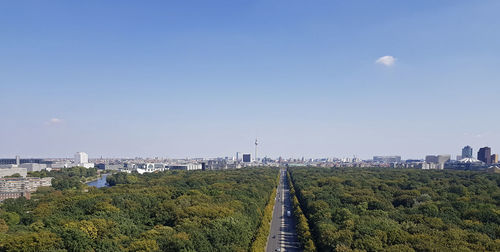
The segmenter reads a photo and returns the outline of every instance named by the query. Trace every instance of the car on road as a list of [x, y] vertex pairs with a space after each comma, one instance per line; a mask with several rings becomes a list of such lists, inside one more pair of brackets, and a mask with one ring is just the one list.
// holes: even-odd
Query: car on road
[[291, 217], [291, 213], [288, 209], [287, 213], [287, 217]]

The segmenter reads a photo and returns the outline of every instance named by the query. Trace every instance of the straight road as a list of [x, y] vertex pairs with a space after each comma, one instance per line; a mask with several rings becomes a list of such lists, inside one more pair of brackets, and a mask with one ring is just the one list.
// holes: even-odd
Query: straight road
[[[297, 236], [293, 214], [293, 210], [286, 177], [286, 169], [281, 169], [280, 182], [278, 187], [271, 225], [270, 232], [268, 239], [266, 251], [268, 252], [279, 251], [301, 251]], [[291, 215], [289, 217], [286, 211], [290, 211]]]

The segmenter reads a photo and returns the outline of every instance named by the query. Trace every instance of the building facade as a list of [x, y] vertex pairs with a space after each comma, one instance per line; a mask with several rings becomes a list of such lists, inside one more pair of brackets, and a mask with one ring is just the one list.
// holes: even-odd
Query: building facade
[[400, 163], [401, 161], [401, 156], [374, 156], [373, 159], [374, 162], [383, 163]]
[[77, 166], [88, 168], [92, 168], [94, 167], [94, 163], [89, 163], [88, 160], [88, 154], [84, 152], [77, 152], [74, 157], [74, 162], [76, 167]]
[[41, 178], [31, 177], [25, 178], [0, 178], [0, 201], [10, 198], [17, 198], [23, 196], [29, 199], [32, 192], [36, 191], [38, 187], [45, 186], [51, 186], [52, 177]]
[[189, 164], [171, 165], [168, 166], [168, 169], [171, 170], [202, 170], [202, 164], [194, 163], [189, 163]]
[[30, 199], [31, 193], [29, 192], [0, 192], [0, 202], [6, 199], [13, 199], [21, 197], [25, 197], [26, 199]]
[[0, 159], [0, 165], [18, 165], [28, 163], [43, 163], [44, 160], [42, 159], [30, 159], [32, 158], [26, 159], [22, 159], [18, 157], [17, 157], [13, 159]]
[[478, 156], [477, 159], [487, 164], [491, 164], [491, 148], [489, 147], [482, 147], [484, 148], [480, 148], [478, 152]]
[[74, 157], [74, 162], [78, 164], [88, 163], [88, 154], [83, 152], [77, 152]]
[[251, 161], [251, 154], [243, 154], [243, 162], [248, 163], [252, 162]]
[[47, 167], [47, 165], [46, 164], [32, 163], [24, 163], [19, 166], [22, 168], [26, 168], [28, 172], [40, 171], [46, 169]]
[[440, 170], [444, 169], [445, 163], [451, 160], [451, 156], [449, 155], [428, 155], [427, 157], [426, 155], [425, 161], [422, 165], [422, 169], [440, 169]]
[[51, 186], [52, 177], [41, 178], [33, 177], [29, 177], [25, 178], [0, 178], [0, 192], [22, 192], [24, 191], [35, 192], [38, 187], [43, 186]]
[[473, 148], [470, 146], [469, 145], [465, 146], [462, 150], [462, 154], [461, 159], [466, 158], [473, 158]]
[[499, 156], [498, 154], [495, 154], [491, 155], [491, 163], [493, 164], [497, 164], [499, 161]]
[[2, 178], [6, 176], [11, 176], [15, 174], [19, 174], [20, 176], [25, 177], [27, 176], [27, 169], [25, 168], [15, 167], [15, 165], [12, 167], [10, 167], [0, 168], [0, 178]]

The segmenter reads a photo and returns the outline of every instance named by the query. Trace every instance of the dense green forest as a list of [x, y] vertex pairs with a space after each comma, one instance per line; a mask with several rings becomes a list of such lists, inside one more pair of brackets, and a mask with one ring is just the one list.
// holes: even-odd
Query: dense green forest
[[0, 210], [0, 251], [200, 251], [248, 251], [259, 227], [266, 206], [277, 184], [278, 170], [269, 168], [254, 168], [238, 170], [216, 171], [173, 171], [140, 175], [120, 173], [110, 176], [108, 181], [115, 186], [99, 189], [92, 187], [56, 189], [50, 188], [43, 188], [33, 195], [31, 201], [24, 198], [4, 200]]
[[299, 202], [309, 223], [314, 241], [319, 251], [495, 251], [500, 251], [500, 175], [476, 172], [454, 171], [438, 171], [397, 169], [325, 168], [291, 168], [290, 172]]

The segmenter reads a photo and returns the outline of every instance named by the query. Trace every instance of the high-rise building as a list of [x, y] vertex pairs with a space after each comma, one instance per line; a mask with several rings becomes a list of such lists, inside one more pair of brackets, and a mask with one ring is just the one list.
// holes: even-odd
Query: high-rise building
[[255, 161], [258, 161], [257, 155], [257, 151], [258, 141], [259, 140], [255, 139], [255, 157], [254, 155]]
[[492, 155], [491, 156], [491, 163], [495, 164], [499, 162], [499, 156], [498, 154], [494, 154]]
[[248, 163], [252, 162], [251, 161], [251, 154], [243, 154], [243, 162]]
[[462, 158], [473, 158], [473, 148], [470, 146], [469, 145], [465, 146], [462, 150]]
[[77, 152], [74, 157], [74, 162], [78, 164], [88, 163], [88, 154], [83, 152]]
[[90, 168], [94, 167], [94, 163], [89, 163], [88, 160], [88, 154], [83, 152], [77, 152], [74, 157], [74, 162], [76, 165], [77, 166], [85, 167], [86, 168]]
[[491, 148], [489, 147], [482, 147], [484, 148], [480, 148], [478, 152], [478, 156], [477, 159], [487, 164], [491, 164]]

